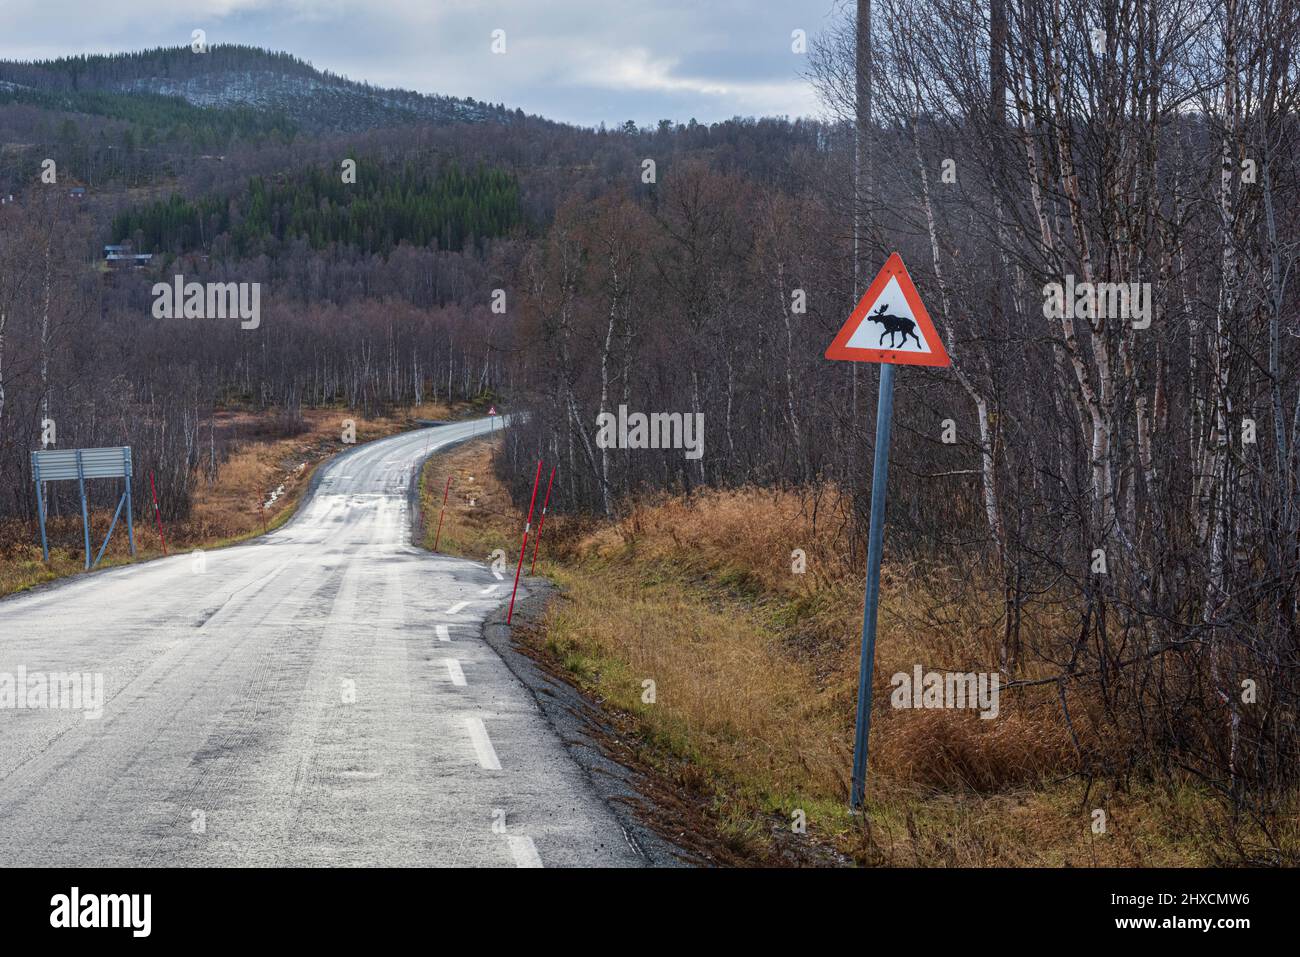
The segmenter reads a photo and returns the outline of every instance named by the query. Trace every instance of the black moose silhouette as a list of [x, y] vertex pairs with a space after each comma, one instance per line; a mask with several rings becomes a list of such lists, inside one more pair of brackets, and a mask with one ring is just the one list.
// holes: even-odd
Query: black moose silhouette
[[908, 336], [915, 340], [918, 348], [924, 349], [924, 345], [915, 332], [915, 323], [910, 319], [886, 314], [886, 304], [882, 303], [876, 313], [866, 316], [869, 321], [881, 323], [883, 328], [878, 344], [883, 346], [884, 338], [888, 335], [891, 341], [890, 348], [897, 348], [895, 341], [896, 336], [902, 335], [901, 344], [905, 344]]

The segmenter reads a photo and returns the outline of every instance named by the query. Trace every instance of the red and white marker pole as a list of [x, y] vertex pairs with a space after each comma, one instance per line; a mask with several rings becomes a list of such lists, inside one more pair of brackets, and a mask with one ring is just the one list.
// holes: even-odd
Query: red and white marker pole
[[160, 517], [160, 513], [159, 509], [154, 480], [154, 474], [151, 469], [150, 476], [151, 493], [155, 510], [156, 519], [165, 558], [168, 553]]
[[527, 542], [537, 493], [540, 480], [540, 474], [543, 463], [538, 460], [533, 491], [527, 520], [524, 531], [509, 609], [506, 624], [510, 624], [523, 560], [526, 550]]
[[535, 538], [534, 553], [530, 569], [530, 576], [535, 573], [535, 568], [540, 542], [540, 538], [548, 508], [550, 493], [556, 469], [553, 465], [548, 482], [547, 488], [544, 499], [543, 508], [539, 517], [539, 525], [537, 534]]
[[437, 531], [435, 539], [435, 545], [433, 550], [436, 552], [438, 547], [443, 520], [450, 487], [451, 475], [449, 475], [445, 484], [444, 499], [440, 513], [440, 517]]

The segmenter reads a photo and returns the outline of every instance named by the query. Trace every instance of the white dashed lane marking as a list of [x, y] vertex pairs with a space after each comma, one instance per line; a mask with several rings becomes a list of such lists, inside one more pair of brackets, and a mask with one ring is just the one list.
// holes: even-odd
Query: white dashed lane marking
[[447, 625], [437, 625], [435, 630], [438, 640], [448, 642], [451, 640], [448, 627]]
[[466, 717], [464, 721], [472, 742], [481, 767], [488, 770], [501, 770], [500, 763], [482, 720], [476, 717]]
[[518, 867], [523, 868], [542, 868], [543, 866], [540, 856], [531, 837], [525, 836], [507, 835], [507, 841], [512, 855]]
[[466, 686], [466, 679], [460, 663], [457, 659], [450, 658], [445, 660], [446, 667], [453, 685], [462, 686]]

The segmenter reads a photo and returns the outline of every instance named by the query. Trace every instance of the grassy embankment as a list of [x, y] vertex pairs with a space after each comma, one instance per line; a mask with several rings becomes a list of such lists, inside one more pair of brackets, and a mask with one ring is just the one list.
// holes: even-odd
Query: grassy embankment
[[[219, 464], [215, 481], [198, 478], [191, 517], [181, 522], [163, 522], [168, 553], [227, 545], [253, 537], [284, 523], [293, 513], [317, 466], [333, 455], [350, 447], [341, 441], [343, 420], [354, 419], [358, 444], [411, 428], [415, 419], [451, 417], [447, 407], [429, 404], [384, 418], [367, 419], [355, 413], [340, 410], [304, 411], [306, 430], [290, 434], [278, 426], [276, 416], [234, 412], [217, 414], [218, 441], [228, 449], [228, 457]], [[80, 513], [49, 519], [50, 563], [44, 564], [36, 521], [0, 523], [0, 596], [85, 571]], [[147, 508], [146, 516], [135, 521], [137, 561], [163, 555], [147, 483], [132, 489], [137, 510]], [[132, 562], [123, 517], [99, 568]], [[100, 509], [91, 513], [92, 550], [97, 552], [112, 519], [112, 511]], [[262, 506], [278, 493], [264, 512]]]
[[[1258, 851], [1260, 835], [1230, 826], [1206, 792], [1191, 781], [1087, 785], [1073, 773], [1078, 763], [1053, 687], [1001, 693], [1001, 716], [989, 721], [968, 710], [893, 710], [889, 677], [920, 664], [927, 670], [993, 671], [1000, 632], [997, 595], [973, 569], [926, 567], [886, 555], [876, 670], [867, 821], [848, 815], [845, 805], [851, 756], [862, 596], [861, 566], [850, 563], [839, 501], [825, 489], [815, 510], [796, 493], [744, 490], [641, 503], [618, 522], [596, 523], [552, 515], [546, 522], [538, 570], [562, 589], [537, 626], [515, 629], [526, 650], [598, 701], [620, 744], [631, 742], [633, 761], [650, 770], [676, 805], [661, 827], [708, 836], [694, 842], [708, 859], [725, 863], [854, 861], [902, 866], [1182, 866], [1234, 859], [1233, 840]], [[454, 476], [440, 550], [484, 561], [498, 547], [515, 563], [522, 520], [491, 472], [492, 440], [477, 440], [430, 462], [422, 481], [428, 546], [432, 545], [446, 475]], [[1092, 729], [1104, 726], [1082, 695], [1070, 704], [1082, 747], [1097, 754], [1114, 745]], [[807, 553], [806, 573], [793, 573], [790, 553], [798, 547]], [[795, 835], [790, 824], [800, 808], [807, 816], [807, 834]], [[1093, 832], [1096, 809], [1105, 811], [1105, 833]], [[643, 700], [646, 679], [656, 683], [653, 704]], [[1295, 846], [1294, 818], [1287, 839]]]

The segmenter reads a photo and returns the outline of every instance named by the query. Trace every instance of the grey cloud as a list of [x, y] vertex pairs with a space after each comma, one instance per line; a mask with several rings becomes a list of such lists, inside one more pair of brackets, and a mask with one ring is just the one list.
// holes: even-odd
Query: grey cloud
[[[725, 0], [711, 3], [698, 0], [506, 0], [492, 4], [467, 0], [363, 2], [359, 0], [200, 0], [180, 10], [165, 0], [142, 0], [126, 5], [104, 5], [95, 0], [10, 0], [4, 57], [31, 58], [87, 52], [106, 52], [188, 43], [191, 29], [204, 28], [211, 43], [234, 42], [290, 51], [321, 68], [373, 83], [499, 102], [553, 118], [587, 125], [620, 123], [630, 118], [647, 125], [662, 117], [708, 122], [740, 115], [800, 115], [816, 111], [816, 104], [801, 76], [807, 62], [790, 51], [790, 31], [799, 27], [814, 35], [841, 4], [840, 0]], [[494, 57], [488, 48], [492, 29], [507, 30], [508, 54]]]

